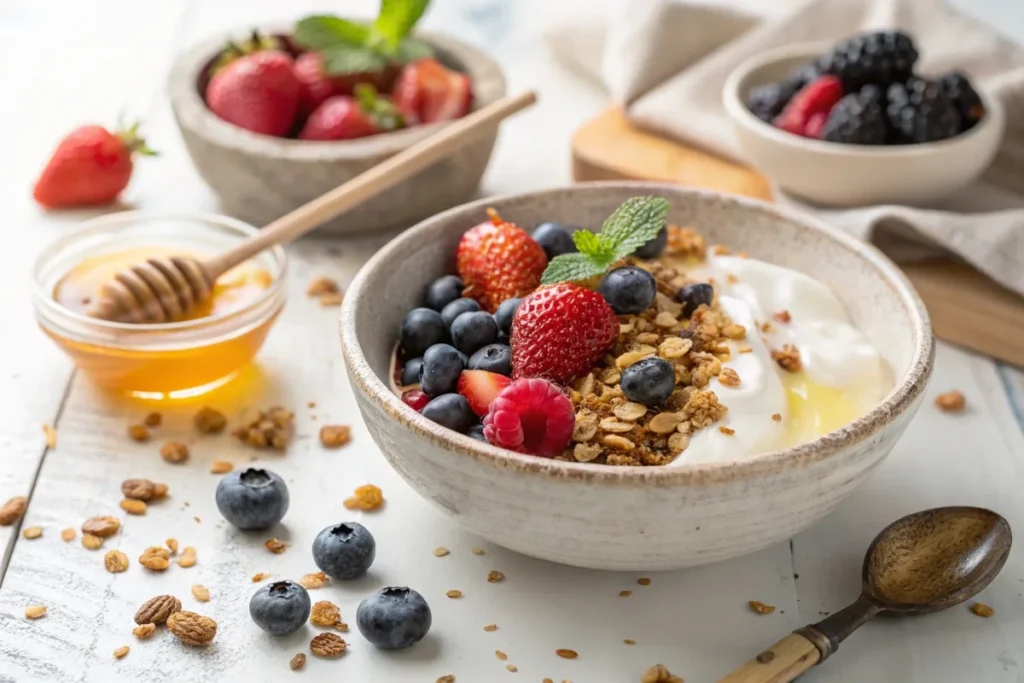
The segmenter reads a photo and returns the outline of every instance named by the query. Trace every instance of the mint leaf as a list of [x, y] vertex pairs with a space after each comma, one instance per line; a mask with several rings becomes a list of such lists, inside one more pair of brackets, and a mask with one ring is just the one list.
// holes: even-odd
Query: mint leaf
[[435, 50], [431, 45], [424, 41], [415, 38], [407, 37], [401, 41], [398, 45], [395, 56], [399, 62], [405, 63], [414, 61], [425, 58], [431, 58], [435, 56]]
[[307, 49], [316, 50], [323, 50], [336, 47], [346, 47], [361, 46], [367, 44], [370, 34], [370, 28], [365, 25], [338, 17], [325, 15], [314, 15], [302, 19], [296, 24], [293, 37], [296, 42]]
[[634, 197], [627, 200], [612, 213], [603, 225], [600, 236], [615, 252], [615, 260], [623, 258], [656, 237], [659, 232], [666, 227], [666, 219], [670, 206], [666, 199], [655, 197]]
[[336, 46], [322, 51], [322, 62], [324, 73], [333, 76], [340, 76], [378, 70], [387, 66], [388, 62], [387, 58], [366, 48], [350, 46]]
[[615, 253], [613, 248], [608, 244], [598, 235], [584, 229], [578, 229], [572, 235], [573, 241], [579, 252], [587, 255], [593, 259], [602, 262], [608, 261], [609, 263], [614, 260]]
[[400, 43], [409, 33], [422, 16], [429, 4], [429, 0], [382, 0], [380, 12], [372, 27], [374, 33], [383, 39], [391, 51], [396, 51]]
[[550, 261], [542, 276], [541, 284], [552, 284], [565, 281], [577, 281], [586, 280], [600, 275], [606, 271], [610, 264], [598, 261], [583, 253], [559, 255]]

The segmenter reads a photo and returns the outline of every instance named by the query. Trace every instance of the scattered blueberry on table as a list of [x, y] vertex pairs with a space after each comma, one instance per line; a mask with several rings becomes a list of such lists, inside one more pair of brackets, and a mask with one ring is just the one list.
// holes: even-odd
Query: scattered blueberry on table
[[374, 537], [363, 525], [353, 522], [347, 522], [329, 526], [322, 530], [315, 539], [312, 546], [314, 561], [321, 570], [332, 578], [347, 580], [358, 578], [366, 573], [375, 559], [376, 547]]
[[301, 628], [309, 618], [311, 607], [311, 600], [305, 588], [289, 579], [273, 582], [260, 588], [250, 599], [249, 608], [251, 618], [260, 628], [274, 636], [282, 636], [290, 634]]
[[394, 650], [411, 647], [425, 637], [431, 627], [432, 617], [430, 608], [422, 596], [415, 590], [404, 587], [386, 587], [367, 597], [358, 606], [356, 619], [359, 630], [370, 643], [381, 649]]
[[289, 507], [289, 495], [287, 486], [280, 476], [268, 470], [255, 468], [248, 468], [244, 470], [236, 470], [224, 476], [217, 486], [215, 497], [217, 506], [221, 514], [229, 523], [242, 530], [266, 530], [281, 521]]

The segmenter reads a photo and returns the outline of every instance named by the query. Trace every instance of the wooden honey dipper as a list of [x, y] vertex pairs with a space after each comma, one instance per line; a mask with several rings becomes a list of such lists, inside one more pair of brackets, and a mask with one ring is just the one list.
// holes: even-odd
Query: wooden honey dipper
[[211, 296], [214, 283], [221, 275], [269, 247], [290, 242], [331, 219], [373, 197], [442, 159], [469, 142], [481, 132], [534, 103], [537, 95], [530, 91], [496, 101], [450, 124], [431, 136], [389, 158], [352, 179], [267, 225], [260, 233], [248, 238], [229, 251], [201, 260], [187, 255], [153, 258], [120, 272], [110, 281], [103, 284], [88, 314], [99, 319], [128, 323], [162, 323], [180, 319]]

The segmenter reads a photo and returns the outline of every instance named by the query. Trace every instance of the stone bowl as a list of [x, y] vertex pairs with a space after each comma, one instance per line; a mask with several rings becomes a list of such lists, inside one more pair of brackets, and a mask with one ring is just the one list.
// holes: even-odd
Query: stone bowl
[[[665, 184], [604, 182], [477, 201], [439, 214], [402, 233], [370, 259], [347, 291], [340, 322], [342, 350], [357, 402], [370, 433], [391, 465], [421, 496], [483, 538], [524, 554], [569, 565], [606, 570], [664, 570], [710, 563], [753, 552], [791, 537], [828, 513], [855, 490], [892, 449], [919, 406], [933, 364], [934, 344], [930, 323], [921, 300], [898, 268], [876, 249], [807, 216], [751, 200]], [[662, 467], [624, 467], [556, 461], [507, 451], [440, 427], [401, 402], [389, 387], [389, 368], [404, 313], [420, 304], [427, 283], [454, 270], [455, 247], [463, 232], [483, 219], [485, 207], [494, 207], [506, 219], [528, 227], [546, 219], [596, 228], [623, 200], [636, 195], [659, 195], [671, 201], [670, 222], [697, 228], [712, 241], [749, 252], [750, 256], [801, 271], [830, 286], [846, 307], [854, 323], [878, 345], [892, 370], [893, 388], [875, 409], [843, 428], [796, 447], [730, 461]]]
[[[279, 138], [252, 133], [218, 118], [206, 106], [199, 87], [206, 82], [208, 65], [230, 37], [243, 41], [253, 30], [249, 26], [229, 36], [223, 35], [195, 46], [181, 55], [173, 66], [168, 85], [173, 112], [188, 151], [199, 174], [219, 197], [224, 212], [250, 223], [262, 226], [319, 196], [435, 132], [442, 124], [425, 125], [350, 141], [326, 142]], [[497, 126], [450, 156], [320, 228], [321, 233], [342, 234], [399, 229], [473, 198], [490, 158], [497, 135]], [[501, 98], [506, 92], [506, 81], [498, 64], [483, 52], [459, 40], [421, 31], [417, 36], [434, 46], [441, 61], [470, 75], [474, 89], [474, 110]], [[286, 35], [287, 27], [262, 28], [265, 34]]]

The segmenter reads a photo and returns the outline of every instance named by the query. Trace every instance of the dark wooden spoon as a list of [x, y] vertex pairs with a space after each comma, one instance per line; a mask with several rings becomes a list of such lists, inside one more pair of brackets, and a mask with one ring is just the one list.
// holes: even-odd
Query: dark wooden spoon
[[797, 630], [724, 678], [718, 683], [788, 683], [829, 657], [843, 640], [867, 621], [880, 614], [903, 616], [931, 613], [962, 603], [984, 589], [1000, 571], [1008, 556], [1012, 541], [1011, 527], [1002, 516], [985, 509], [969, 507], [943, 507], [916, 513], [900, 519], [878, 534], [866, 552], [862, 573], [862, 593], [854, 603], [822, 621]]

